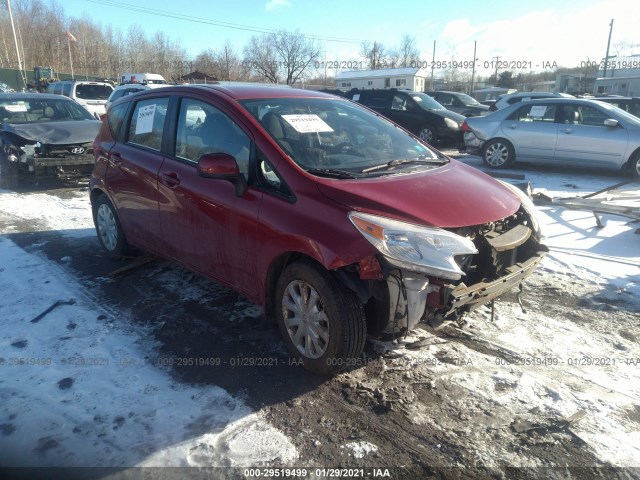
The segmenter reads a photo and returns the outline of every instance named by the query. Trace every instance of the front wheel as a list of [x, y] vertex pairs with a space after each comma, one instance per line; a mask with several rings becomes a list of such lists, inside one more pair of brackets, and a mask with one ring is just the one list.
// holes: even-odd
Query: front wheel
[[305, 369], [314, 373], [326, 375], [334, 373], [356, 364], [363, 350], [366, 338], [366, 324], [363, 307], [352, 291], [345, 287], [332, 277], [329, 272], [311, 262], [300, 262], [289, 265], [280, 276], [275, 290], [276, 315], [280, 331], [289, 350], [296, 359], [300, 360]]
[[107, 197], [103, 193], [96, 198], [93, 207], [93, 217], [94, 223], [100, 244], [108, 256], [114, 258], [119, 258], [125, 255], [128, 250], [128, 245], [125, 237], [115, 209]]
[[493, 168], [501, 168], [505, 167], [514, 161], [515, 153], [511, 144], [505, 140], [499, 139], [489, 140], [484, 147], [482, 153], [482, 158], [485, 164]]
[[437, 142], [437, 130], [433, 126], [429, 125], [422, 125], [418, 130], [417, 134], [419, 138], [432, 145]]

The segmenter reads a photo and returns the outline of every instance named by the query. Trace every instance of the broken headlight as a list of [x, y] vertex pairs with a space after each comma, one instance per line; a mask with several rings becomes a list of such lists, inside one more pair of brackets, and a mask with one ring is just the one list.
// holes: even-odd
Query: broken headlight
[[537, 217], [538, 212], [530, 197], [520, 189], [507, 182], [499, 181], [504, 185], [510, 189], [515, 194], [516, 194], [521, 202], [521, 206], [529, 218], [530, 223], [530, 227], [536, 240], [541, 243], [545, 238]]
[[420, 272], [430, 275], [451, 280], [459, 280], [464, 274], [456, 261], [456, 256], [460, 256], [479, 253], [471, 240], [448, 231], [438, 228], [420, 226], [375, 215], [358, 212], [350, 212], [349, 217], [352, 223], [369, 242], [393, 265], [412, 271]]

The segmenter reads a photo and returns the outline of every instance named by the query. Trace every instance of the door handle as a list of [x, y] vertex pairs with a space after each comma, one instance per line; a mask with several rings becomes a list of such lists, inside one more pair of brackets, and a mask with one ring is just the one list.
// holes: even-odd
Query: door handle
[[517, 125], [515, 124], [513, 124], [508, 127], [511, 129], [516, 129], [517, 127]]
[[121, 155], [117, 152], [111, 152], [113, 153], [109, 153], [107, 157], [109, 161], [114, 167], [118, 167], [122, 164], [122, 160]]
[[569, 134], [573, 133], [573, 130], [571, 129], [566, 129], [562, 131], [565, 132], [563, 133]]
[[162, 177], [163, 182], [170, 188], [174, 188], [180, 185], [180, 179], [177, 173], [173, 172], [169, 172], [171, 173], [163, 173], [161, 177]]

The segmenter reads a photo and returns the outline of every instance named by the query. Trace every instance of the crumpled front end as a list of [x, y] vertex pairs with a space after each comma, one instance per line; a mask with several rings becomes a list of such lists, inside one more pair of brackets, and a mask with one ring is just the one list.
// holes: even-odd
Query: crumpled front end
[[15, 139], [10, 143], [3, 143], [4, 154], [8, 161], [17, 163], [21, 172], [33, 172], [38, 168], [43, 167], [53, 167], [74, 166], [93, 165], [94, 161], [93, 148], [92, 142], [76, 143], [65, 145], [44, 145], [39, 142], [31, 143]]
[[386, 289], [379, 289], [387, 295], [378, 295], [377, 308], [389, 311], [378, 312], [377, 325], [384, 324], [378, 333], [395, 334], [413, 329], [421, 320], [436, 325], [456, 320], [519, 285], [532, 274], [547, 252], [531, 201], [521, 192], [522, 205], [515, 213], [499, 220], [478, 225], [446, 230], [415, 226], [360, 213], [352, 213], [352, 222], [380, 252], [376, 257], [379, 267], [379, 277], [386, 285]]

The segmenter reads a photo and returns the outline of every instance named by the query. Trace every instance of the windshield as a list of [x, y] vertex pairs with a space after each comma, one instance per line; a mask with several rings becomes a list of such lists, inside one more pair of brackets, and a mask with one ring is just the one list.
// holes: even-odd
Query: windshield
[[11, 100], [0, 100], [0, 121], [15, 124], [68, 121], [75, 120], [95, 120], [95, 118], [85, 109], [73, 101], [66, 99], [36, 99], [20, 97], [13, 94]]
[[443, 106], [434, 99], [428, 95], [423, 93], [411, 92], [413, 93], [408, 94], [414, 99], [419, 106], [425, 110], [429, 111], [438, 110], [445, 110], [445, 107]]
[[94, 84], [78, 84], [76, 87], [76, 97], [80, 99], [89, 100], [105, 100], [109, 97], [113, 90], [111, 86], [106, 85]]
[[470, 96], [466, 94], [458, 93], [460, 94], [457, 94], [459, 99], [461, 100], [463, 104], [467, 106], [472, 106], [479, 105], [481, 104], [477, 100]]
[[[443, 157], [390, 122], [348, 101], [328, 98], [273, 98], [275, 99], [243, 100], [242, 104], [260, 123], [289, 156], [303, 169], [316, 173], [321, 170], [326, 173], [344, 172], [360, 177], [367, 168], [391, 162], [407, 161], [426, 162], [430, 159], [442, 161]], [[403, 163], [401, 169], [433, 167], [425, 163]]]

